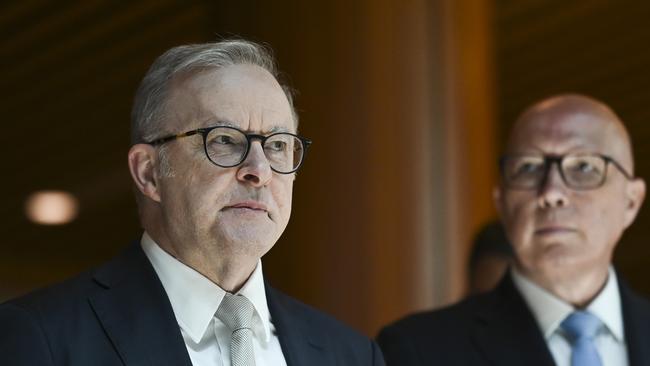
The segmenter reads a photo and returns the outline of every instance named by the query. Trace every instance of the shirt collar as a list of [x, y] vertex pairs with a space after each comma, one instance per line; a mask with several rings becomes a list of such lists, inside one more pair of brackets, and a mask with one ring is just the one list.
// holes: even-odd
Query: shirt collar
[[[562, 300], [528, 279], [513, 267], [510, 272], [515, 286], [519, 291], [527, 304], [544, 336], [548, 340], [558, 328], [560, 324], [569, 314], [575, 310], [572, 305]], [[620, 297], [617, 278], [614, 269], [610, 267], [606, 285], [592, 302], [588, 305], [586, 310], [597, 316], [618, 342], [624, 342], [624, 336]]]
[[616, 272], [610, 266], [609, 271], [609, 276], [606, 285], [601, 292], [588, 306], [587, 310], [598, 317], [606, 326], [617, 341], [624, 342], [624, 329], [623, 325], [621, 301]]
[[[145, 231], [142, 237], [141, 244], [146, 256], [152, 264], [167, 294], [179, 325], [190, 337], [195, 343], [199, 343], [204, 336], [226, 292], [213, 282], [195, 270], [179, 261], [161, 248]], [[271, 338], [271, 330], [270, 315], [266, 299], [261, 259], [251, 275], [237, 294], [245, 296], [254, 306], [255, 310], [253, 330], [256, 337], [265, 342], [269, 342]]]

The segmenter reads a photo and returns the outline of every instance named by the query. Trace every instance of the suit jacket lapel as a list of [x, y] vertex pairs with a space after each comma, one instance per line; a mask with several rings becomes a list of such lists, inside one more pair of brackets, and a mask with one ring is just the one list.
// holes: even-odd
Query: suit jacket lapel
[[650, 339], [650, 304], [644, 299], [633, 293], [625, 283], [619, 280], [625, 337], [627, 346], [628, 357], [630, 366], [641, 366], [650, 365], [650, 348], [648, 348], [648, 339]]
[[310, 326], [309, 318], [302, 312], [303, 310], [296, 307], [289, 298], [271, 287], [268, 283], [265, 284], [268, 306], [281, 346], [286, 361], [288, 366], [299, 366], [303, 365], [318, 366], [331, 366], [336, 364], [331, 353], [326, 352], [327, 346], [327, 341], [315, 328]]
[[101, 287], [89, 300], [98, 318], [125, 365], [181, 365], [192, 366], [170, 303], [162, 286], [153, 268], [138, 243], [133, 244], [119, 257], [96, 271], [94, 279]]
[[507, 274], [492, 295], [491, 299], [483, 308], [477, 309], [474, 324], [473, 340], [485, 357], [491, 364], [500, 366], [515, 365], [540, 366], [551, 366], [555, 364], [540, 330], [525, 302], [514, 286], [509, 274]]

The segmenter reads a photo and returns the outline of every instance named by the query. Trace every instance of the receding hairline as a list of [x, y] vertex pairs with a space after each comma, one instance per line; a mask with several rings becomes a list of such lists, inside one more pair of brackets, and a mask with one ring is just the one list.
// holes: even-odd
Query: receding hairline
[[[290, 120], [293, 124], [294, 131], [297, 131], [298, 125], [297, 117], [294, 113], [294, 108], [290, 99], [287, 94], [282, 83], [267, 69], [259, 65], [252, 63], [243, 62], [230, 65], [226, 65], [221, 67], [215, 67], [211, 66], [189, 69], [179, 72], [172, 76], [168, 83], [168, 89], [162, 106], [163, 110], [170, 107], [169, 103], [172, 102], [172, 98], [179, 89], [182, 93], [188, 91], [185, 88], [192, 84], [196, 79], [200, 79], [207, 75], [215, 75], [215, 82], [214, 86], [217, 87], [218, 83], [228, 77], [227, 73], [234, 72], [241, 73], [241, 67], [249, 67], [256, 72], [260, 72], [263, 78], [267, 81], [273, 84], [273, 89], [279, 91], [286, 102], [290, 113]], [[219, 119], [220, 124], [229, 125], [236, 128], [236, 124], [231, 121]], [[160, 121], [161, 130], [166, 129], [168, 121], [164, 118]], [[246, 76], [257, 78], [258, 76], [250, 74]], [[164, 133], [173, 133], [173, 131], [167, 131]], [[218, 121], [217, 117], [214, 121]]]
[[294, 102], [295, 91], [284, 81], [283, 75], [279, 70], [270, 47], [240, 38], [234, 38], [208, 43], [183, 45], [171, 48], [159, 56], [153, 63], [145, 75], [136, 92], [131, 117], [131, 144], [146, 142], [157, 138], [164, 123], [164, 115], [170, 83], [177, 75], [202, 69], [217, 69], [233, 65], [248, 64], [260, 67], [272, 75], [283, 91], [289, 104], [296, 129], [299, 121]]

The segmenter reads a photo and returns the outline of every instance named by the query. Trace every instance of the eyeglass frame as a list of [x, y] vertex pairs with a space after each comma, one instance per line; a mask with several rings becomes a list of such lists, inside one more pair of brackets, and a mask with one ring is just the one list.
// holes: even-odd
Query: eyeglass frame
[[[558, 170], [559, 173], [565, 186], [571, 189], [581, 191], [593, 190], [602, 187], [607, 179], [608, 171], [608, 167], [611, 162], [623, 175], [628, 180], [633, 180], [637, 178], [631, 174], [617, 161], [613, 158], [604, 154], [592, 153], [590, 154], [575, 154], [553, 155], [541, 155], [544, 159], [544, 174], [538, 185], [534, 187], [528, 188], [513, 186], [508, 183], [505, 172], [505, 164], [507, 159], [517, 157], [524, 157], [528, 156], [533, 157], [538, 155], [526, 155], [522, 154], [504, 155], [499, 158], [499, 166], [502, 178], [505, 184], [508, 189], [523, 190], [527, 190], [538, 189], [545, 184], [548, 179], [549, 174], [553, 164], [557, 164]], [[583, 156], [598, 157], [604, 160], [605, 166], [602, 179], [597, 186], [586, 188], [580, 188], [574, 187], [567, 182], [562, 166], [563, 160], [569, 156]]]
[[[288, 172], [282, 172], [277, 170], [269, 163], [270, 168], [275, 172], [279, 174], [291, 174], [296, 172], [302, 165], [305, 159], [309, 146], [313, 143], [310, 139], [288, 132], [276, 132], [269, 135], [253, 134], [247, 133], [235, 127], [223, 125], [217, 125], [215, 126], [200, 128], [173, 135], [162, 137], [149, 142], [145, 142], [145, 144], [156, 146], [181, 138], [200, 134], [202, 137], [204, 152], [209, 161], [215, 165], [224, 168], [230, 168], [238, 166], [245, 161], [250, 151], [253, 140], [260, 140], [262, 148], [267, 140], [272, 137], [281, 134], [290, 135], [301, 141], [303, 148], [302, 158], [299, 164], [292, 170]], [[246, 150], [240, 161], [232, 165], [221, 165], [212, 160], [207, 150], [207, 137], [209, 133], [218, 128], [225, 128], [237, 131], [241, 133], [246, 137], [247, 143]]]

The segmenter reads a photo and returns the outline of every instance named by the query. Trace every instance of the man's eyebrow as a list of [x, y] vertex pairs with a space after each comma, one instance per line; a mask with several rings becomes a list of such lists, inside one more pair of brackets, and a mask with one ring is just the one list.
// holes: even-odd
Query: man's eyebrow
[[209, 121], [211, 122], [207, 124], [206, 128], [219, 126], [219, 127], [223, 126], [224, 127], [230, 127], [239, 129], [239, 128], [236, 124], [224, 119], [217, 119], [219, 120], [214, 121], [216, 120]]
[[[230, 127], [235, 128], [241, 130], [241, 127], [236, 124], [224, 119], [218, 119], [218, 120], [207, 123], [205, 128], [213, 127], [217, 126]], [[272, 127], [266, 131], [261, 131], [264, 135], [282, 132], [287, 132], [291, 133], [292, 132], [288, 127], [277, 125]], [[249, 133], [252, 131], [243, 131]]]
[[269, 134], [281, 132], [291, 132], [288, 128], [281, 126], [273, 126], [267, 133]]

